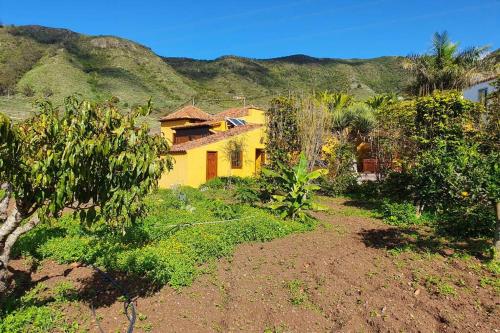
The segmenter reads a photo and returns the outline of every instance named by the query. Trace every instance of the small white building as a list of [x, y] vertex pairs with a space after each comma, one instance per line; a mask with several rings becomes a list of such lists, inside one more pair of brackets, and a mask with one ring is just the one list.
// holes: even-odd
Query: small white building
[[463, 97], [474, 102], [479, 102], [485, 105], [486, 101], [486, 96], [491, 93], [497, 89], [493, 86], [493, 81], [496, 79], [491, 77], [484, 80], [479, 81], [470, 87], [464, 90], [463, 93]]

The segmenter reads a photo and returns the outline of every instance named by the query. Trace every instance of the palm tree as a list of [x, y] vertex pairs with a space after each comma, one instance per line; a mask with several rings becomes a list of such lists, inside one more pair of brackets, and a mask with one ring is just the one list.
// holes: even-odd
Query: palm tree
[[380, 94], [372, 96], [365, 101], [365, 103], [373, 109], [376, 110], [380, 109], [381, 107], [395, 103], [398, 99], [397, 95], [394, 93], [383, 93], [385, 94]]
[[346, 93], [339, 93], [324, 91], [317, 96], [318, 101], [323, 104], [327, 106], [329, 110], [333, 111], [331, 110], [346, 108], [354, 103], [354, 96], [350, 95]]
[[441, 33], [436, 32], [433, 37], [433, 45], [430, 53], [419, 55], [411, 55], [406, 58], [403, 63], [403, 67], [415, 76], [415, 81], [410, 87], [410, 92], [416, 95], [422, 96], [430, 94], [435, 90], [464, 89], [483, 77], [484, 74], [492, 68], [490, 59], [485, 56], [489, 48], [488, 46], [478, 47], [471, 47], [464, 50], [460, 51], [458, 47], [458, 43], [451, 42], [449, 38], [448, 33], [445, 31]]
[[341, 141], [349, 141], [359, 139], [365, 139], [368, 134], [375, 128], [376, 122], [373, 110], [370, 106], [360, 103], [355, 103], [347, 107], [331, 110], [332, 128], [337, 138]]

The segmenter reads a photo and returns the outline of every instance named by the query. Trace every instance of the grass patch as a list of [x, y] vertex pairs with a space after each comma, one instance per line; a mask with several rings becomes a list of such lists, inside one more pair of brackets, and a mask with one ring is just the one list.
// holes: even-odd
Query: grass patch
[[424, 283], [425, 287], [429, 290], [429, 292], [435, 293], [439, 295], [446, 296], [453, 296], [453, 297], [457, 295], [456, 289], [450, 284], [443, 279], [439, 277], [431, 275], [427, 275], [429, 276], [424, 277]]
[[[307, 309], [315, 311], [322, 314], [322, 309], [317, 305], [310, 299], [308, 287], [304, 281], [298, 279], [294, 279], [284, 283], [284, 287], [288, 290], [290, 296], [288, 301], [293, 305], [298, 306], [302, 306]], [[317, 289], [321, 286], [323, 282], [321, 281], [317, 281]]]
[[495, 291], [496, 293], [500, 293], [500, 278], [495, 278], [485, 277], [480, 279], [480, 285], [482, 288], [486, 288], [487, 286], [491, 286]]
[[332, 215], [330, 216], [352, 217], [376, 218], [379, 218], [380, 215], [375, 211], [367, 209], [357, 207], [347, 206], [342, 206], [337, 209], [333, 208], [330, 208], [327, 214]]
[[267, 241], [296, 232], [311, 230], [314, 225], [281, 220], [265, 210], [240, 204], [227, 204], [223, 201], [213, 200], [197, 189], [184, 188], [177, 190], [161, 190], [147, 198], [148, 212], [147, 216], [137, 223], [127, 227], [125, 235], [110, 230], [103, 220], [91, 226], [82, 225], [70, 215], [62, 217], [56, 225], [42, 225], [22, 238], [16, 246], [17, 255], [30, 256], [38, 260], [51, 259], [61, 263], [81, 262], [95, 264], [111, 271], [118, 271], [143, 276], [160, 285], [168, 283], [174, 287], [189, 285], [200, 270], [200, 266], [211, 259], [230, 255], [237, 244], [252, 241]]
[[44, 283], [39, 283], [20, 298], [9, 298], [3, 301], [0, 314], [0, 333], [21, 332], [25, 332], [44, 333], [59, 330], [66, 333], [81, 332], [82, 330], [76, 322], [69, 322], [65, 319], [61, 308], [62, 304], [76, 300], [76, 292], [73, 286], [69, 282], [63, 281], [49, 289]]
[[285, 283], [285, 288], [289, 291], [290, 295], [290, 296], [289, 300], [291, 304], [299, 306], [307, 302], [309, 302], [308, 295], [305, 290], [305, 284], [302, 280], [295, 279]]

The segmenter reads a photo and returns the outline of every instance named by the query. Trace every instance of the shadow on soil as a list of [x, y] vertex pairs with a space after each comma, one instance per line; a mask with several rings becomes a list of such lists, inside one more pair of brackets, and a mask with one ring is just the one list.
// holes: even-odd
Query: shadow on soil
[[[95, 308], [98, 308], [112, 305], [117, 301], [125, 301], [128, 295], [132, 300], [150, 295], [161, 289], [161, 287], [142, 277], [127, 275], [124, 273], [102, 273], [92, 269], [92, 273], [81, 275], [79, 266], [75, 268], [69, 267], [59, 274], [52, 275], [47, 275], [35, 280], [32, 279], [30, 271], [26, 271], [9, 268], [11, 275], [12, 273], [13, 287], [5, 300], [7, 302], [11, 299], [18, 299], [37, 284], [42, 283], [54, 278], [65, 277], [74, 272], [73, 279], [77, 279], [80, 285], [74, 296], [78, 300], [86, 303]], [[36, 304], [39, 306], [54, 301], [50, 298]], [[0, 300], [0, 307], [2, 302]]]
[[370, 201], [364, 201], [353, 199], [349, 199], [344, 202], [343, 201], [343, 205], [351, 207], [354, 207], [365, 210], [370, 211], [378, 209], [379, 205], [378, 203]]
[[389, 227], [382, 229], [372, 229], [364, 230], [359, 233], [365, 246], [397, 252], [411, 251], [416, 253], [439, 254], [444, 256], [467, 255], [473, 256], [481, 260], [490, 260], [491, 258], [488, 250], [491, 246], [491, 242], [484, 239], [471, 239], [455, 241], [449, 239], [435, 234], [431, 228], [421, 227]]
[[82, 286], [79, 290], [78, 295], [78, 299], [92, 305], [97, 308], [105, 306], [110, 306], [118, 300], [125, 300], [127, 295], [133, 300], [140, 297], [144, 297], [152, 294], [159, 290], [160, 286], [155, 285], [151, 281], [141, 277], [133, 276], [122, 273], [101, 273], [93, 270], [93, 274], [80, 280]]
[[[389, 225], [385, 228], [365, 229], [359, 233], [366, 246], [398, 252], [411, 251], [418, 253], [435, 254], [440, 254], [444, 256], [465, 255], [473, 256], [483, 261], [487, 261], [492, 259], [492, 254], [490, 250], [492, 245], [491, 240], [480, 238], [456, 239], [449, 235], [439, 233], [434, 229], [430, 227], [421, 225], [416, 226], [398, 227]], [[368, 211], [377, 211], [380, 205], [372, 201], [363, 201], [352, 199], [344, 202], [343, 205], [347, 206], [354, 207]]]

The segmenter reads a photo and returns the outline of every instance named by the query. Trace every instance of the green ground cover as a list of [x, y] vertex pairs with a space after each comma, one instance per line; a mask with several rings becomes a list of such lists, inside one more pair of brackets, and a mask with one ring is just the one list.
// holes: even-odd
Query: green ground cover
[[81, 262], [94, 264], [110, 271], [117, 271], [144, 276], [161, 285], [168, 283], [174, 287], [189, 285], [197, 273], [200, 265], [210, 259], [230, 255], [236, 244], [253, 241], [268, 241], [288, 234], [312, 229], [313, 225], [290, 221], [284, 221], [263, 209], [235, 203], [229, 204], [217, 199], [212, 199], [199, 190], [190, 188], [181, 188], [176, 190], [161, 190], [147, 198], [148, 208], [147, 216], [136, 223], [127, 227], [124, 234], [110, 230], [103, 220], [91, 226], [82, 225], [70, 214], [63, 216], [57, 226], [43, 225], [21, 239], [16, 249], [18, 255], [32, 257], [37, 260], [51, 259], [61, 263]]
[[[314, 221], [310, 220], [306, 223], [287, 221], [273, 215], [270, 211], [224, 200], [228, 189], [206, 187], [201, 190], [186, 187], [173, 190], [160, 190], [146, 198], [148, 209], [147, 215], [132, 225], [126, 227], [125, 234], [111, 230], [102, 220], [92, 225], [81, 225], [71, 213], [64, 215], [58, 223], [41, 225], [20, 240], [15, 249], [17, 256], [27, 258], [36, 263], [45, 260], [53, 260], [59, 263], [81, 262], [96, 265], [107, 271], [114, 271], [144, 277], [159, 286], [167, 283], [176, 288], [190, 284], [197, 275], [203, 272], [202, 265], [208, 261], [230, 255], [238, 243], [257, 241], [264, 242], [296, 232], [301, 232], [314, 229]], [[4, 304], [0, 332], [23, 331], [44, 332], [60, 326], [65, 332], [77, 332], [81, 330], [76, 324], [65, 321], [59, 308], [62, 302], [71, 301], [59, 295], [59, 291], [47, 290], [43, 285], [38, 284], [20, 299], [12, 299]]]

